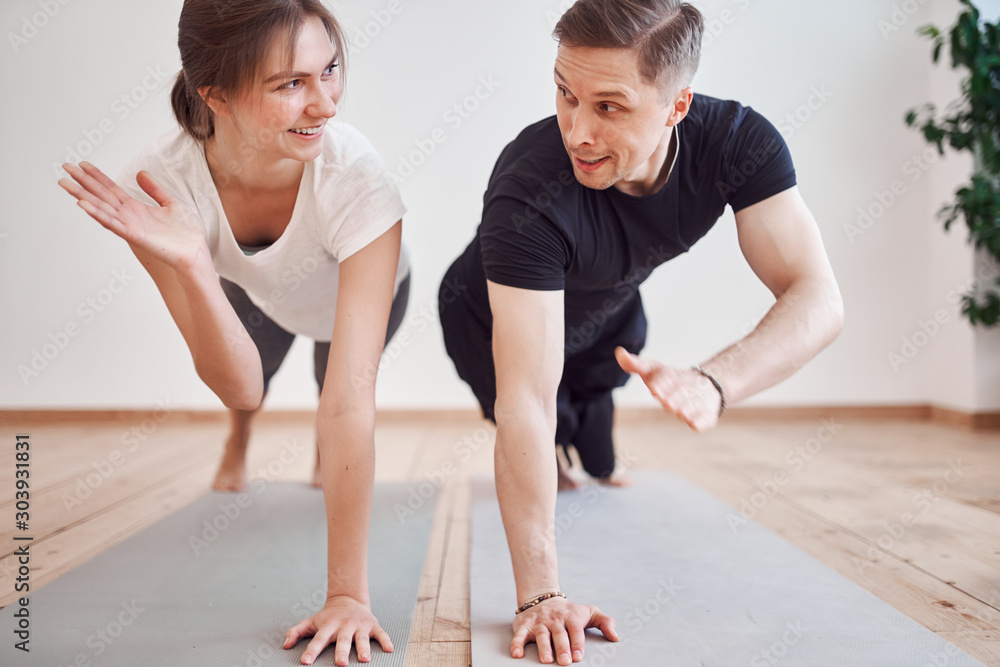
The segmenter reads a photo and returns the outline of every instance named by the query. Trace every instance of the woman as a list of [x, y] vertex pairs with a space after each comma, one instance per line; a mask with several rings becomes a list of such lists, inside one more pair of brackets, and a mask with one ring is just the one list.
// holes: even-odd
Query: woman
[[310, 665], [327, 645], [336, 641], [335, 663], [346, 666], [353, 642], [361, 662], [371, 660], [370, 636], [391, 652], [392, 643], [369, 609], [366, 563], [374, 468], [375, 373], [384, 344], [403, 316], [408, 288], [408, 267], [401, 245], [402, 204], [397, 189], [371, 145], [353, 128], [333, 120], [343, 89], [344, 38], [337, 21], [318, 0], [185, 0], [179, 24], [179, 44], [183, 68], [173, 89], [172, 104], [180, 127], [148, 146], [128, 167], [121, 187], [89, 163], [63, 165], [72, 178], [58, 182], [92, 218], [125, 240], [152, 277], [191, 352], [198, 374], [231, 411], [233, 425], [215, 487], [241, 488], [249, 422], [296, 333], [316, 339], [316, 377], [321, 387], [317, 424], [318, 456], [330, 530], [327, 600], [323, 610], [286, 632], [285, 649], [312, 635], [300, 662]]

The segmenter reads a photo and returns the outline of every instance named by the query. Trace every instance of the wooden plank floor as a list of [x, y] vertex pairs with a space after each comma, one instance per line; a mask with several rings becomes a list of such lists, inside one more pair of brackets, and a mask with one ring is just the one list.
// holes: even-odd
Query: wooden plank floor
[[[633, 413], [615, 426], [620, 463], [632, 469], [668, 469], [683, 475], [733, 507], [734, 530], [739, 530], [740, 510], [987, 665], [1000, 665], [1000, 431], [974, 431], [927, 421], [848, 418], [762, 420], [733, 418], [709, 434], [697, 435], [664, 417]], [[129, 423], [128, 418], [103, 422], [0, 425], [0, 454], [5, 480], [0, 505], [0, 606], [13, 601], [13, 472], [15, 430], [32, 434], [32, 580], [36, 589], [207, 492], [227, 433], [224, 420], [197, 421], [166, 415], [158, 422]], [[442, 481], [408, 651], [408, 666], [470, 666], [468, 563], [469, 476], [492, 471], [493, 429], [479, 419], [453, 415], [380, 418], [377, 430], [377, 480]], [[248, 468], [253, 478], [308, 480], [315, 456], [312, 417], [269, 419], [265, 412], [252, 439]]]

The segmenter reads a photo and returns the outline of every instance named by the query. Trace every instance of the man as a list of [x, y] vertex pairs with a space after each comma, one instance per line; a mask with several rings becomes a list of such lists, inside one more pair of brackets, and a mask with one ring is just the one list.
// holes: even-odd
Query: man
[[[519, 612], [514, 618], [511, 655], [521, 658], [526, 642], [536, 641], [541, 661], [566, 665], [584, 658], [584, 628], [596, 627], [615, 642], [614, 620], [593, 607], [570, 602], [560, 595], [554, 537], [554, 513], [558, 467], [552, 444], [576, 447], [587, 473], [614, 482], [611, 390], [637, 373], [663, 407], [699, 432], [714, 427], [725, 408], [790, 376], [836, 337], [842, 325], [842, 301], [814, 219], [797, 190], [790, 154], [779, 133], [761, 115], [737, 103], [693, 94], [690, 84], [699, 62], [703, 20], [697, 9], [678, 0], [578, 0], [555, 27], [559, 48], [555, 64], [556, 116], [527, 127], [502, 153], [491, 176], [477, 236], [449, 270], [443, 283], [469, 286], [458, 296], [442, 286], [441, 315], [447, 349], [461, 377], [470, 384], [486, 416], [497, 423], [495, 458], [497, 492], [515, 574]], [[685, 251], [711, 228], [728, 204], [734, 209], [740, 246], [749, 265], [778, 301], [749, 336], [695, 368], [673, 368], [635, 356], [645, 342], [645, 320], [637, 287], [656, 266]]]

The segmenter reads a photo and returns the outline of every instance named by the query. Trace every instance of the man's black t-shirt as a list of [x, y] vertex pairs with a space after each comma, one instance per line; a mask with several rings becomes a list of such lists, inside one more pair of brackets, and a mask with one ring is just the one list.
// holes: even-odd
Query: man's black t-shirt
[[482, 221], [474, 239], [449, 270], [449, 277], [463, 288], [458, 296], [465, 319], [490, 329], [492, 320], [485, 281], [532, 290], [564, 290], [566, 362], [600, 344], [602, 356], [616, 345], [645, 336], [645, 322], [638, 300], [638, 287], [656, 266], [686, 251], [709, 231], [729, 204], [736, 212], [796, 185], [792, 158], [780, 133], [761, 115], [740, 103], [695, 94], [688, 115], [676, 127], [676, 158], [667, 182], [656, 194], [635, 197], [612, 187], [600, 191], [583, 186], [576, 180], [554, 116], [527, 127], [500, 155], [485, 193]]

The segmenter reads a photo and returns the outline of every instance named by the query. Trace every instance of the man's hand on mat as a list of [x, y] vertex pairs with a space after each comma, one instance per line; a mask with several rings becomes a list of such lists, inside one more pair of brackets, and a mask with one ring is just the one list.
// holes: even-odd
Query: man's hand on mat
[[700, 432], [708, 430], [717, 425], [721, 401], [721, 396], [709, 379], [694, 370], [667, 367], [654, 360], [645, 359], [630, 353], [622, 347], [617, 347], [615, 353], [618, 363], [625, 371], [639, 375], [652, 393], [666, 411], [674, 414], [694, 430]]
[[358, 659], [362, 662], [369, 662], [371, 658], [370, 638], [374, 637], [385, 652], [393, 652], [392, 643], [387, 633], [380, 627], [369, 606], [343, 594], [327, 600], [325, 607], [315, 615], [297, 624], [286, 632], [283, 648], [290, 649], [302, 638], [313, 637], [299, 661], [304, 665], [311, 665], [325, 648], [335, 641], [334, 663], [340, 667], [348, 665], [350, 651], [353, 642], [357, 649]]
[[597, 607], [571, 603], [562, 598], [551, 598], [515, 616], [513, 623], [514, 636], [511, 645], [511, 657], [523, 658], [525, 644], [534, 641], [537, 645], [540, 663], [556, 662], [560, 665], [566, 665], [583, 660], [585, 651], [585, 628], [598, 628], [607, 639], [616, 643], [619, 639], [615, 627], [615, 621], [609, 616], [600, 612]]
[[91, 217], [134, 247], [146, 252], [173, 268], [182, 270], [208, 258], [209, 253], [202, 226], [183, 203], [176, 200], [154, 180], [148, 172], [140, 171], [136, 178], [138, 184], [159, 206], [151, 206], [130, 196], [127, 192], [95, 166], [82, 161], [79, 166], [69, 163], [62, 166], [73, 179], [59, 179], [58, 184], [71, 195], [77, 198], [79, 206]]

